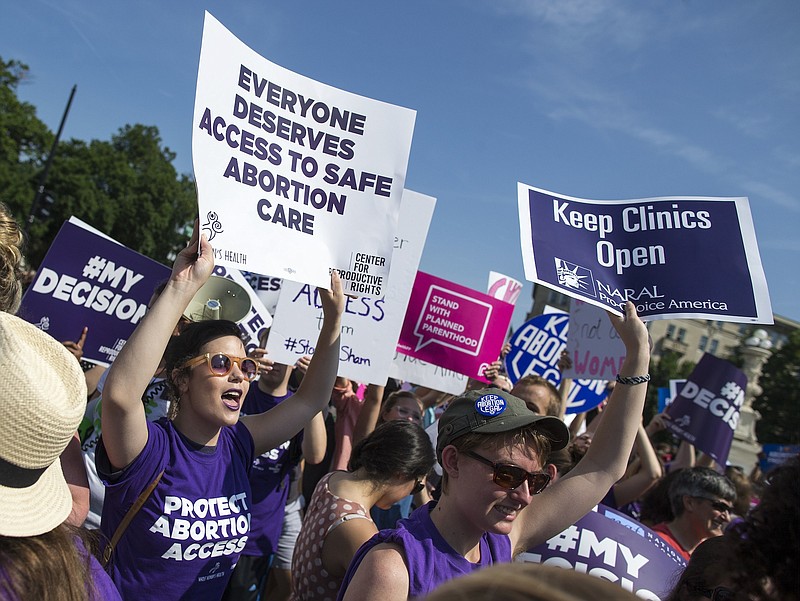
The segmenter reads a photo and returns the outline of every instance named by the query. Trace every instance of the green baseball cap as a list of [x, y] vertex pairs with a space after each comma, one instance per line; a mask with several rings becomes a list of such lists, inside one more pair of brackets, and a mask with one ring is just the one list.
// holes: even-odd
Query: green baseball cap
[[437, 457], [441, 463], [441, 451], [456, 438], [471, 432], [492, 434], [505, 432], [532, 425], [550, 440], [552, 450], [560, 450], [567, 446], [570, 436], [567, 426], [557, 417], [539, 415], [531, 411], [523, 400], [497, 388], [486, 388], [478, 390], [471, 390], [453, 400], [441, 416], [439, 420], [437, 446]]

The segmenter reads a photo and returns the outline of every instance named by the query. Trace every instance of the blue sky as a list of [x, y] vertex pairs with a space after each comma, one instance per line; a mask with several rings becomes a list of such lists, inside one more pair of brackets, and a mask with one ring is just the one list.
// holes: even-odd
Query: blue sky
[[[408, 0], [403, 3], [310, 1], [149, 2], [0, 0], [0, 56], [29, 64], [32, 78], [20, 88], [20, 96], [37, 107], [39, 117], [55, 131], [73, 83], [79, 86], [63, 137], [108, 140], [124, 124], [157, 125], [165, 145], [178, 154], [174, 165], [181, 172], [191, 173], [192, 114], [204, 8], [259, 54], [284, 67], [339, 88], [418, 111], [406, 187], [438, 198], [420, 269], [482, 291], [491, 269], [523, 280], [516, 203], [516, 181], [577, 197], [615, 199], [681, 195], [749, 197], [774, 312], [800, 321], [800, 3], [795, 0], [670, 0], [666, 1], [554, 0]], [[531, 283], [526, 283], [512, 325], [519, 326], [530, 305]]]

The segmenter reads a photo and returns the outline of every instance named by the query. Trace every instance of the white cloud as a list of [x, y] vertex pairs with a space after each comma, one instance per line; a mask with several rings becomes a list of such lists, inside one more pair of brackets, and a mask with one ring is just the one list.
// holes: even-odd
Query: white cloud
[[784, 192], [767, 183], [755, 180], [744, 180], [739, 183], [747, 192], [754, 194], [774, 203], [786, 209], [796, 212], [800, 211], [800, 198]]

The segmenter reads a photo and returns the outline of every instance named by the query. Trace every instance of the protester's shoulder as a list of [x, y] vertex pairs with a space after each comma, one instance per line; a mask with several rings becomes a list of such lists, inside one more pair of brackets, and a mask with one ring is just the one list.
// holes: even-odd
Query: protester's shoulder
[[247, 426], [240, 420], [232, 426], [222, 428], [220, 434], [221, 439], [224, 439], [234, 452], [239, 455], [246, 461], [252, 462], [254, 454], [255, 444], [251, 433]]

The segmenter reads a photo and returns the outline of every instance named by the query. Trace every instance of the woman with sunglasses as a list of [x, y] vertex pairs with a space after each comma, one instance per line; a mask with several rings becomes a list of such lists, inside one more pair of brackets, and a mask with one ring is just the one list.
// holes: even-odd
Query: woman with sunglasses
[[453, 401], [439, 419], [437, 455], [443, 470], [441, 499], [418, 509], [396, 529], [381, 531], [358, 551], [346, 574], [338, 599], [388, 601], [424, 596], [443, 582], [488, 565], [511, 561], [513, 557], [554, 536], [586, 514], [624, 473], [645, 401], [649, 353], [648, 334], [632, 303], [627, 302], [623, 317], [609, 316], [626, 348], [626, 356], [604, 417], [584, 460], [564, 477], [548, 487], [556, 469], [547, 463], [549, 451], [565, 448], [569, 439], [568, 429], [557, 417], [536, 415], [527, 408], [524, 401], [496, 388], [471, 391]]
[[369, 435], [358, 443], [353, 450], [347, 472], [337, 471], [329, 473], [320, 480], [308, 505], [293, 557], [292, 568], [293, 601], [333, 601], [336, 597], [343, 576], [356, 550], [378, 531], [370, 516], [370, 509], [374, 506], [386, 508], [405, 496], [419, 492], [424, 485], [425, 476], [434, 464], [434, 453], [429, 437], [419, 425], [403, 420], [393, 420], [379, 426]]
[[[199, 240], [197, 222], [189, 245], [178, 255], [166, 287], [131, 336], [110, 369], [104, 391], [101, 440], [96, 457], [107, 487], [101, 530], [112, 543], [112, 575], [124, 599], [219, 599], [249, 535], [251, 498], [248, 473], [254, 457], [272, 449], [300, 430], [327, 402], [338, 364], [340, 320], [344, 305], [341, 283], [335, 271], [331, 276], [331, 291], [320, 291], [324, 320], [314, 355], [302, 385], [294, 396], [266, 413], [239, 418], [241, 405], [258, 368], [254, 360], [247, 358], [235, 322], [213, 320], [192, 324], [170, 341], [171, 333], [193, 296], [208, 279], [213, 269], [213, 250], [204, 236]], [[174, 399], [172, 419], [148, 423], [140, 398], [164, 352], [167, 378]]]

